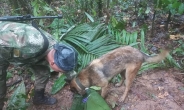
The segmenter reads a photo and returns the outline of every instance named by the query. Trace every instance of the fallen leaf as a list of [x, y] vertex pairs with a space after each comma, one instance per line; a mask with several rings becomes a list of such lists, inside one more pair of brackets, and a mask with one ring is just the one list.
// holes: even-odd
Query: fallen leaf
[[175, 40], [179, 39], [180, 37], [180, 35], [178, 34], [176, 35], [170, 35], [170, 39]]
[[162, 93], [164, 94], [160, 93], [159, 93], [157, 97], [159, 98], [163, 98], [162, 99], [170, 94], [166, 91], [167, 92]]
[[159, 91], [164, 90], [164, 87], [160, 87], [159, 85], [158, 89]]

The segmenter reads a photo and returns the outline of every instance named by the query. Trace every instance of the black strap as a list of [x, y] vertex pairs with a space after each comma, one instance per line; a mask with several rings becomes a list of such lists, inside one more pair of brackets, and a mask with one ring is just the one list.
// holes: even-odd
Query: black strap
[[85, 90], [86, 87], [82, 85], [78, 77], [76, 77], [75, 80], [78, 86], [83, 90]]

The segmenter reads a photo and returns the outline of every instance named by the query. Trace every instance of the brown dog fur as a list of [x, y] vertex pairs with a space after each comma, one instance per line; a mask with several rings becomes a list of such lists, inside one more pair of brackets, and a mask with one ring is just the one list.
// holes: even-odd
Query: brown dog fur
[[[139, 51], [139, 50], [129, 46], [124, 46], [126, 47], [120, 47], [105, 54], [99, 58], [94, 60], [85, 68], [79, 73], [77, 77], [82, 85], [87, 88], [91, 86], [97, 86], [101, 87], [101, 96], [104, 97], [105, 97], [108, 85], [108, 82], [115, 76], [120, 73], [122, 78], [122, 80], [118, 83], [115, 85], [120, 87], [125, 79], [125, 85], [126, 87], [123, 96], [118, 100], [122, 103], [125, 99], [127, 95], [133, 81], [143, 62], [150, 62], [148, 63], [158, 62], [162, 60], [166, 57], [169, 52], [167, 50], [163, 50], [160, 54], [153, 56], [149, 56]], [[70, 88], [73, 89], [78, 90], [76, 91], [80, 94], [84, 94], [85, 92], [76, 82], [76, 78], [73, 78], [70, 84]]]

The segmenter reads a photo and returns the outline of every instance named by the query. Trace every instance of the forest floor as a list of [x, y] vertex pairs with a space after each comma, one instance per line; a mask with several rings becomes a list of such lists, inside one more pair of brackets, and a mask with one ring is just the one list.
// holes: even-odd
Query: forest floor
[[[118, 101], [118, 97], [122, 96], [123, 93], [125, 89], [125, 86], [117, 87], [114, 86], [114, 84], [110, 83], [107, 97], [105, 99], [106, 101], [112, 109], [113, 110], [183, 110], [184, 108], [184, 74], [177, 70], [173, 68], [164, 70], [158, 69], [156, 69], [143, 72], [140, 76], [139, 74], [134, 81], [132, 86], [124, 103], [119, 103]], [[28, 110], [52, 110], [50, 109], [57, 110], [69, 110], [72, 104], [73, 98], [73, 93], [69, 90], [69, 86], [67, 84], [63, 89], [58, 92], [57, 94], [53, 95], [53, 97], [57, 98], [58, 102], [57, 104], [50, 106], [45, 105], [41, 105], [37, 106], [30, 103]], [[54, 80], [50, 80], [48, 84], [47, 83], [46, 91], [49, 93], [50, 90]]]

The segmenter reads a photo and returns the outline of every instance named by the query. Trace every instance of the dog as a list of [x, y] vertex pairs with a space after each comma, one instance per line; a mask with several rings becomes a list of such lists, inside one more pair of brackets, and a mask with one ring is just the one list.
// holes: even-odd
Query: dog
[[154, 63], [156, 63], [162, 60], [167, 56], [169, 52], [167, 49], [163, 50], [160, 54], [153, 56], [149, 56], [142, 52], [137, 49], [130, 46], [123, 46], [125, 47], [120, 47], [113, 50], [103, 55], [99, 58], [92, 61], [92, 62], [79, 72], [79, 74], [71, 80], [70, 85], [70, 87], [71, 91], [75, 91], [80, 94], [85, 94], [85, 88], [87, 88], [91, 86], [96, 86], [101, 87], [101, 95], [103, 98], [105, 97], [109, 81], [118, 74], [120, 74], [122, 78], [120, 82], [115, 85], [116, 86], [121, 86], [125, 79], [125, 90], [123, 95], [119, 100], [120, 102], [124, 102], [132, 83], [141, 66], [143, 62]]

